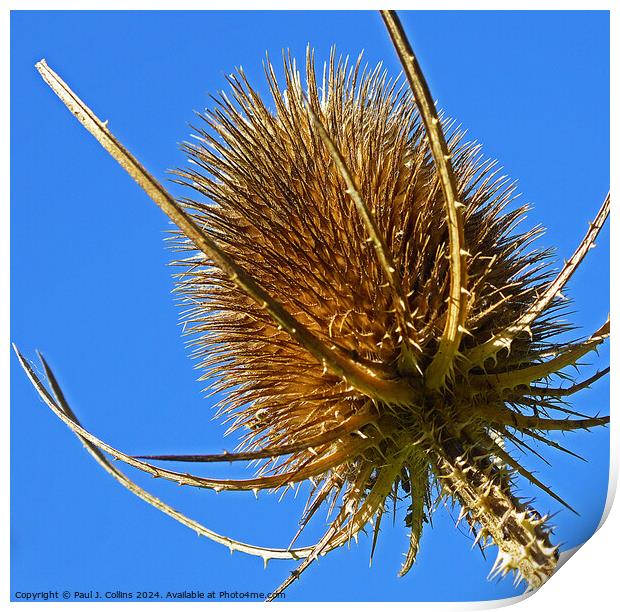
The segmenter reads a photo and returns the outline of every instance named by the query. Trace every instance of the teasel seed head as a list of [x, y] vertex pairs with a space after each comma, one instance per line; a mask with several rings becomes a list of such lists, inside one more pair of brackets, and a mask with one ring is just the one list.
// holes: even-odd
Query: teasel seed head
[[[272, 98], [265, 103], [240, 72], [230, 77], [231, 96], [221, 95], [186, 150], [194, 167], [177, 173], [180, 181], [203, 196], [183, 202], [197, 224], [329, 350], [368, 370], [372, 377], [408, 387], [405, 400], [355, 384], [314, 357], [262, 307], [202, 256], [180, 262], [179, 289], [190, 307], [184, 318], [193, 336], [193, 351], [214, 389], [222, 393], [219, 415], [242, 435], [244, 453], [276, 448], [273, 457], [266, 456], [260, 474], [283, 475], [282, 483], [313, 476], [316, 500], [343, 493], [343, 502], [334, 533], [326, 540], [325, 550], [342, 544], [384, 510], [385, 499], [406, 491], [411, 495], [412, 543], [416, 551], [432, 484], [461, 504], [467, 521], [500, 546], [496, 573], [516, 572], [537, 587], [553, 572], [558, 556], [544, 519], [512, 494], [512, 479], [519, 473], [536, 480], [505, 453], [502, 441], [514, 438], [512, 418], [532, 410], [532, 382], [552, 374], [543, 358], [546, 354], [568, 355], [573, 346], [553, 343], [554, 335], [571, 328], [559, 318], [566, 304], [558, 295], [502, 345], [478, 361], [471, 357], [524, 319], [550, 283], [550, 251], [532, 247], [542, 228], [519, 232], [527, 207], [513, 205], [515, 187], [450, 120], [442, 120], [459, 200], [468, 287], [461, 287], [464, 314], [458, 353], [440, 385], [429, 389], [428, 373], [440, 346], [450, 309], [450, 238], [440, 177], [412, 93], [379, 67], [368, 69], [361, 58], [351, 67], [333, 51], [322, 87], [318, 87], [312, 51], [308, 52], [304, 80], [289, 56], [284, 61], [284, 84], [279, 84], [269, 61], [265, 70]], [[180, 233], [177, 248], [193, 250], [193, 244]], [[550, 396], [542, 409], [563, 409]], [[593, 348], [605, 334], [604, 329], [587, 348]], [[277, 449], [291, 449], [284, 462]]]
[[[177, 225], [176, 246], [185, 256], [179, 260], [178, 291], [190, 309], [183, 315], [196, 358], [214, 390], [223, 393], [218, 412], [232, 431], [241, 432], [241, 448], [232, 454], [131, 457], [102, 441], [79, 425], [46, 361], [42, 360], [49, 391], [18, 350], [20, 362], [47, 405], [76, 433], [100, 464], [127, 488], [173, 518], [231, 549], [263, 557], [304, 559], [301, 564], [270, 597], [275, 598], [316, 559], [373, 526], [373, 552], [388, 499], [408, 499], [405, 522], [410, 531], [410, 545], [400, 574], [406, 574], [415, 562], [426, 518], [443, 498], [457, 504], [481, 548], [492, 543], [499, 549], [492, 575], [512, 573], [537, 588], [554, 572], [559, 555], [547, 519], [514, 493], [520, 476], [572, 510], [560, 497], [510, 454], [510, 447], [531, 451], [527, 439], [570, 453], [547, 434], [605, 425], [609, 418], [580, 415], [569, 409], [565, 398], [598, 380], [609, 368], [571, 386], [553, 387], [551, 381], [609, 337], [609, 320], [585, 341], [565, 342], [558, 335], [572, 328], [560, 318], [566, 304], [561, 291], [590, 249], [609, 213], [609, 194], [576, 251], [555, 276], [549, 266], [551, 251], [534, 247], [542, 228], [520, 229], [527, 207], [514, 204], [514, 186], [451, 121], [439, 117], [413, 51], [394, 12], [381, 12], [409, 83], [391, 80], [381, 68], [368, 69], [360, 59], [351, 67], [333, 51], [321, 85], [317, 82], [312, 51], [308, 50], [304, 80], [289, 55], [284, 62], [284, 82], [279, 84], [269, 60], [264, 64], [272, 100], [264, 102], [240, 71], [229, 78], [231, 95], [221, 95], [186, 149], [193, 169], [178, 171], [177, 180], [200, 195], [177, 203], [43, 60], [37, 66], [45, 80], [83, 124]], [[112, 466], [100, 450], [154, 476], [212, 490], [279, 490], [307, 480], [313, 487], [296, 536], [287, 549], [258, 548], [212, 532], [155, 499]], [[242, 480], [213, 479], [161, 468], [145, 459], [201, 462], [261, 460], [257, 476]], [[292, 548], [296, 539], [321, 506], [336, 511], [325, 534], [313, 547]]]

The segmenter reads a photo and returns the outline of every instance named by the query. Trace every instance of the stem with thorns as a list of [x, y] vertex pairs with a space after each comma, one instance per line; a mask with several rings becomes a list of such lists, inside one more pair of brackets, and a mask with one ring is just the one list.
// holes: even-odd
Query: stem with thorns
[[215, 263], [236, 285], [255, 301], [293, 338], [334, 374], [346, 380], [357, 389], [371, 397], [394, 403], [405, 403], [411, 398], [411, 389], [408, 383], [384, 378], [370, 366], [357, 363], [351, 356], [335, 346], [327, 347], [322, 341], [284, 309], [282, 305], [265, 292], [263, 288], [205, 233], [161, 185], [114, 136], [107, 127], [42, 59], [35, 66], [45, 81], [78, 120], [85, 127], [199, 250]]
[[594, 247], [594, 243], [609, 214], [610, 208], [610, 193], [608, 193], [594, 220], [589, 226], [587, 233], [571, 257], [565, 263], [561, 271], [544, 292], [520, 318], [506, 329], [485, 342], [465, 353], [465, 356], [471, 367], [484, 365], [487, 359], [493, 357], [501, 350], [505, 348], [509, 349], [512, 342], [520, 333], [528, 331], [531, 323], [548, 307], [551, 302], [561, 291], [590, 249]]
[[449, 237], [450, 289], [446, 322], [437, 352], [425, 373], [426, 384], [429, 389], [438, 389], [442, 387], [457, 355], [468, 311], [467, 270], [466, 252], [464, 238], [464, 225], [462, 213], [463, 204], [459, 202], [457, 184], [451, 162], [451, 157], [430, 91], [406, 34], [395, 11], [383, 10], [381, 13], [412, 90], [423, 122], [440, 179], [445, 202]]
[[82, 427], [59, 407], [17, 348], [13, 346], [23, 368], [42, 399], [48, 406], [73, 432], [111, 455], [116, 459], [151, 475], [175, 482], [180, 485], [186, 485], [212, 489], [219, 492], [223, 490], [252, 491], [277, 488], [301, 481], [322, 473], [354, 457], [373, 445], [374, 441], [370, 437], [354, 439], [337, 447], [333, 452], [324, 454], [300, 469], [276, 475], [243, 480], [215, 479], [200, 477], [188, 473], [184, 474], [161, 468], [135, 458], [112, 447], [95, 436]]
[[562, 369], [567, 366], [575, 364], [581, 357], [593, 350], [609, 336], [610, 330], [610, 323], [609, 318], [590, 338], [578, 345], [545, 362], [528, 367], [512, 371], [495, 374], [474, 375], [469, 377], [468, 384], [472, 387], [477, 388], [489, 385], [499, 389], [511, 389], [520, 385], [526, 385], [536, 380], [542, 379]]
[[[231, 552], [236, 551], [263, 558], [264, 562], [273, 559], [298, 559], [306, 557], [311, 553], [312, 547], [281, 549], [251, 545], [214, 532], [196, 521], [186, 516], [143, 489], [114, 466], [109, 461], [101, 451], [87, 439], [80, 435], [76, 434], [86, 450], [105, 471], [124, 487], [139, 498], [163, 513], [196, 532], [200, 536], [204, 536], [213, 541], [227, 547]], [[57, 403], [67, 417], [79, 425], [79, 421], [67, 402], [54, 374], [44, 357], [39, 353], [40, 360]]]

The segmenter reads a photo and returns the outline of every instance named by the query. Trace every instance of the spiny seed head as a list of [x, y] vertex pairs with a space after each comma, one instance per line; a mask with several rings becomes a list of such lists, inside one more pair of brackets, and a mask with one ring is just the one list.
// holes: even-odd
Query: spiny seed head
[[[242, 430], [245, 451], [273, 450], [260, 471], [281, 475], [277, 486], [313, 477], [313, 509], [332, 496], [342, 495], [341, 510], [320, 548], [323, 552], [343, 543], [383, 511], [386, 498], [402, 490], [412, 499], [406, 521], [412, 532], [412, 548], [402, 573], [413, 564], [433, 481], [462, 506], [468, 521], [500, 546], [501, 571], [515, 570], [536, 587], [553, 571], [557, 557], [544, 523], [523, 519], [530, 508], [511, 495], [512, 480], [519, 467], [502, 448], [513, 418], [530, 410], [559, 409], [555, 397], [531, 398], [530, 383], [555, 371], [527, 372], [549, 354], [560, 354], [570, 349], [549, 339], [570, 327], [556, 318], [564, 302], [551, 298], [530, 322], [518, 328], [549, 284], [548, 251], [530, 247], [542, 228], [516, 232], [528, 207], [511, 207], [514, 187], [450, 121], [442, 120], [458, 192], [463, 239], [460, 255], [468, 272], [459, 293], [464, 316], [458, 327], [458, 352], [438, 389], [429, 389], [424, 376], [439, 351], [451, 304], [451, 248], [444, 193], [413, 96], [401, 82], [389, 79], [381, 67], [363, 67], [361, 57], [352, 68], [332, 52], [322, 85], [317, 84], [313, 56], [309, 51], [304, 82], [290, 57], [284, 61], [284, 85], [279, 84], [269, 62], [265, 68], [272, 99], [263, 101], [241, 72], [228, 78], [232, 95], [221, 95], [186, 149], [194, 169], [177, 172], [180, 181], [207, 197], [183, 202], [198, 224], [295, 319], [297, 328], [275, 322], [267, 303], [257, 303], [234, 280], [202, 258], [180, 261], [179, 290], [192, 308], [185, 316], [193, 335], [194, 353], [216, 390], [226, 392], [219, 411], [233, 430]], [[296, 336], [302, 327], [329, 351], [367, 372], [371, 380], [399, 383], [405, 392], [393, 401], [350, 380], [324, 358], [318, 360]], [[498, 339], [497, 345], [477, 362], [468, 357]], [[179, 234], [177, 247], [190, 250], [195, 247]], [[315, 510], [301, 520], [304, 526]]]
[[[567, 344], [555, 336], [571, 327], [558, 318], [566, 302], [560, 292], [593, 244], [609, 212], [609, 194], [580, 245], [555, 278], [548, 269], [549, 251], [532, 248], [540, 229], [517, 230], [527, 208], [513, 206], [513, 187], [460, 131], [439, 117], [400, 23], [392, 11], [382, 13], [416, 100], [404, 83], [390, 80], [380, 67], [369, 69], [360, 60], [351, 68], [333, 53], [320, 87], [309, 50], [304, 81], [291, 58], [285, 59], [283, 84], [278, 83], [271, 64], [265, 66], [272, 99], [263, 101], [240, 71], [229, 78], [232, 94], [219, 96], [192, 144], [185, 145], [194, 169], [178, 172], [178, 181], [200, 192], [200, 198], [176, 202], [131, 155], [94, 114], [43, 61], [36, 65], [42, 76], [73, 113], [179, 227], [175, 245], [182, 251], [201, 251], [179, 261], [178, 290], [191, 308], [184, 316], [199, 363], [216, 390], [226, 392], [218, 410], [232, 430], [242, 431], [243, 452], [216, 455], [128, 457], [81, 428], [45, 360], [41, 360], [53, 398], [18, 350], [17, 357], [44, 401], [85, 443], [103, 467], [118, 478], [118, 473], [94, 447], [158, 477], [215, 490], [284, 490], [306, 480], [313, 486], [298, 532], [287, 550], [255, 547], [217, 535], [166, 506], [123, 477], [120, 482], [154, 506], [231, 549], [268, 558], [305, 559], [271, 597], [276, 597], [317, 558], [373, 526], [373, 552], [387, 499], [407, 500], [404, 520], [411, 536], [400, 576], [410, 570], [418, 553], [423, 527], [439, 501], [460, 505], [459, 521], [466, 520], [481, 549], [491, 541], [499, 548], [493, 575], [512, 572], [536, 588], [553, 573], [559, 556], [546, 518], [513, 493], [519, 475], [571, 509], [566, 502], [509, 454], [512, 447], [530, 451], [529, 440], [570, 453], [546, 433], [606, 425], [608, 417], [586, 417], [569, 410], [565, 398], [596, 381], [608, 368], [577, 384], [555, 388], [548, 379], [574, 365], [609, 336], [609, 320], [587, 340]], [[257, 477], [241, 480], [210, 479], [157, 468], [143, 459], [199, 461], [262, 461]], [[336, 511], [324, 535], [315, 546], [293, 549], [293, 542], [322, 505]]]
[[[424, 133], [410, 93], [379, 70], [361, 69], [361, 59], [353, 69], [332, 59], [324, 91], [317, 89], [313, 63], [308, 62], [305, 89], [290, 62], [285, 65], [286, 88], [281, 90], [269, 66], [267, 73], [273, 98], [271, 104], [261, 100], [241, 74], [230, 77], [233, 99], [222, 96], [197, 134], [198, 143], [185, 146], [198, 168], [178, 173], [182, 180], [212, 201], [185, 201], [200, 225], [290, 313], [325, 343], [385, 372], [399, 374], [401, 350], [407, 344], [413, 362], [423, 371], [433, 357], [443, 330], [449, 299], [448, 231], [442, 194]], [[317, 431], [363, 408], [368, 399], [350, 391], [346, 379], [330, 374], [259, 306], [222, 273], [195, 260], [180, 277], [180, 289], [193, 309], [185, 317], [195, 335], [195, 352], [204, 368], [218, 377], [217, 388], [229, 390], [224, 413], [231, 414], [250, 404], [248, 418], [261, 421], [252, 430], [255, 436], [268, 433], [271, 442], [295, 434], [290, 428], [314, 411]], [[525, 207], [503, 212], [512, 199], [513, 185], [493, 172], [493, 163], [482, 159], [478, 145], [463, 142], [463, 132], [454, 130], [449, 144], [465, 210], [465, 229], [472, 291], [461, 352], [490, 338], [495, 331], [509, 325], [525, 311], [548, 275], [543, 265], [549, 252], [524, 251], [540, 230], [515, 235], [511, 230], [521, 220]], [[387, 280], [352, 198], [308, 112], [310, 105], [342, 153], [392, 257], [410, 316], [402, 327], [396, 313], [402, 306]], [[542, 345], [543, 338], [560, 328], [548, 320], [511, 346], [511, 358], [516, 361]], [[408, 372], [413, 387], [419, 383], [419, 372]]]

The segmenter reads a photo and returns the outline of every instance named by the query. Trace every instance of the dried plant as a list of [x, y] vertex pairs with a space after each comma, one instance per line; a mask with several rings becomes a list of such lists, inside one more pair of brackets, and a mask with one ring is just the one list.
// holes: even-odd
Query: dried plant
[[[45, 80], [84, 125], [177, 225], [176, 247], [190, 256], [179, 261], [178, 287], [190, 308], [184, 318], [193, 336], [194, 353], [214, 389], [227, 392], [218, 413], [244, 437], [240, 451], [215, 455], [131, 457], [103, 442], [80, 426], [44, 360], [49, 392], [18, 351], [20, 361], [47, 405], [74, 431], [102, 466], [133, 492], [182, 523], [231, 548], [265, 558], [303, 559], [299, 566], [271, 597], [277, 596], [319, 556], [349, 541], [371, 523], [375, 541], [388, 498], [407, 496], [410, 544], [400, 575], [407, 574], [415, 560], [425, 520], [439, 497], [458, 503], [480, 546], [497, 545], [496, 575], [511, 572], [538, 588], [555, 570], [559, 549], [551, 541], [548, 519], [514, 493], [515, 479], [521, 476], [567, 506], [571, 507], [508, 453], [506, 442], [526, 451], [530, 440], [567, 452], [547, 432], [586, 429], [608, 423], [608, 417], [590, 417], [572, 412], [565, 399], [605, 375], [609, 368], [571, 386], [551, 387], [549, 378], [574, 365], [609, 336], [609, 320], [586, 340], [567, 343], [556, 338], [563, 331], [561, 291], [590, 248], [609, 213], [609, 195], [576, 251], [555, 278], [549, 270], [550, 251], [532, 248], [541, 228], [522, 233], [516, 230], [526, 207], [511, 208], [514, 186], [496, 175], [494, 163], [482, 158], [479, 145], [463, 142], [463, 134], [439, 118], [423, 76], [396, 14], [387, 10], [382, 13], [410, 86], [391, 80], [378, 68], [349, 67], [333, 53], [320, 89], [311, 52], [307, 55], [305, 83], [291, 58], [285, 60], [285, 89], [278, 83], [271, 64], [265, 65], [275, 112], [254, 91], [241, 71], [229, 78], [233, 99], [222, 96], [186, 149], [194, 168], [177, 172], [177, 181], [198, 191], [198, 199], [176, 202], [43, 61], [36, 66]], [[252, 546], [215, 534], [148, 494], [109, 463], [102, 451], [145, 472], [183, 484], [220, 490], [278, 490], [309, 479], [313, 485], [298, 535], [323, 504], [337, 509], [323, 537], [312, 547], [275, 549]], [[243, 480], [210, 479], [160, 468], [151, 461], [229, 462], [263, 459], [257, 476]]]

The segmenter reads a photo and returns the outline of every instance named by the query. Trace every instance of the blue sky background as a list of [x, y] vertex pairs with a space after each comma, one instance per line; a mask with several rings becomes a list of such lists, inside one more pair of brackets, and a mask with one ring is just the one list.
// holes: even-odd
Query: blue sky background
[[[241, 64], [258, 91], [266, 91], [261, 64], [265, 51], [277, 62], [284, 47], [301, 59], [309, 41], [322, 62], [334, 42], [340, 52], [356, 56], [362, 48], [369, 63], [383, 62], [393, 75], [400, 70], [379, 16], [373, 12], [33, 12], [13, 12], [11, 34], [12, 338], [29, 357], [37, 347], [48, 357], [82, 423], [103, 439], [128, 452], [216, 452], [234, 447], [235, 439], [222, 439], [224, 427], [215, 421], [181, 337], [169, 264], [172, 256], [163, 243], [168, 221], [64, 108], [38, 76], [33, 64], [43, 57], [110, 126], [113, 132], [158, 177], [166, 181], [166, 170], [185, 165], [177, 144], [189, 136], [193, 112], [209, 105], [208, 95], [225, 87], [224, 75]], [[520, 183], [523, 200], [535, 203], [527, 222], [549, 228], [541, 243], [558, 247], [558, 261], [569, 256], [604, 198], [609, 186], [609, 25], [607, 12], [408, 12], [401, 15], [435, 97]], [[249, 590], [266, 592], [278, 585], [295, 565], [273, 560], [265, 571], [261, 560], [230, 551], [191, 532], [128, 493], [97, 466], [74, 437], [39, 400], [13, 358], [11, 432], [12, 591], [74, 590]], [[489, 600], [517, 594], [510, 580], [489, 582], [485, 579], [496, 556], [492, 548], [485, 559], [455, 527], [449, 512], [441, 508], [424, 534], [417, 564], [406, 578], [396, 578], [407, 544], [402, 513], [393, 525], [385, 518], [372, 569], [369, 564], [369, 538], [325, 556], [288, 590], [288, 600]], [[128, 469], [129, 475], [174, 506], [213, 529], [256, 544], [287, 546], [306, 499], [249, 493], [217, 494], [156, 481]], [[532, 456], [525, 463], [582, 513], [578, 517], [563, 509], [555, 518], [556, 540], [568, 548], [586, 540], [598, 523], [607, 494], [608, 430], [564, 435], [564, 443], [590, 460], [586, 463], [555, 453], [550, 468]], [[574, 301], [574, 321], [586, 335], [602, 323], [609, 309], [609, 244], [607, 228], [566, 292]], [[607, 413], [609, 403], [607, 380], [575, 398], [575, 410]], [[608, 348], [589, 358], [583, 375], [608, 364]], [[561, 507], [544, 493], [536, 493], [538, 510], [556, 512]], [[243, 466], [209, 466], [203, 473], [243, 475]], [[325, 527], [322, 517], [307, 531], [308, 542], [319, 537]]]

